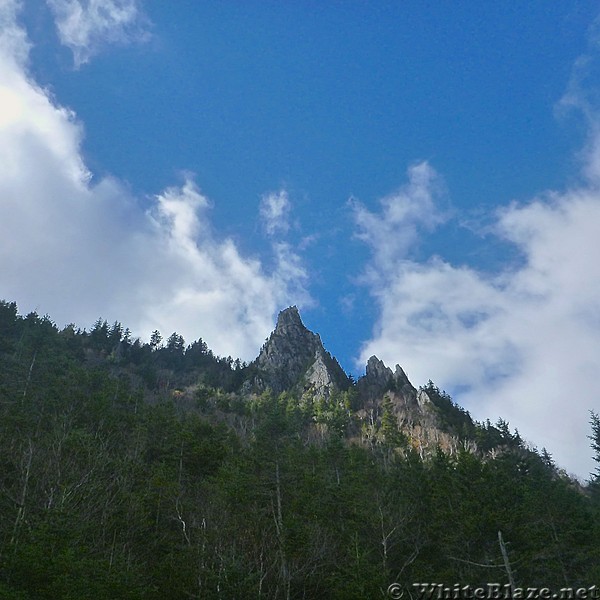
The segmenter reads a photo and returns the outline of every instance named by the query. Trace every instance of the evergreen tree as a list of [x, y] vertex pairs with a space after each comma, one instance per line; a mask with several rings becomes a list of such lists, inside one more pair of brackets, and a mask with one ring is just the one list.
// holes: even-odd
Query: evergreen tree
[[185, 341], [183, 337], [175, 332], [173, 332], [168, 338], [166, 347], [168, 351], [172, 353], [183, 354], [185, 347]]
[[599, 464], [594, 473], [591, 474], [591, 482], [597, 486], [600, 485], [600, 417], [594, 411], [590, 411], [590, 423], [592, 430], [592, 435], [588, 436], [591, 441], [591, 446], [594, 452], [593, 460]]
[[153, 350], [157, 350], [161, 347], [162, 341], [162, 336], [158, 330], [154, 330], [151, 335], [150, 342], [150, 346]]
[[[89, 335], [71, 326], [59, 331], [49, 318], [32, 313], [22, 318], [14, 303], [0, 303], [0, 598], [51, 600], [57, 598], [156, 600], [167, 598], [343, 598], [353, 600], [382, 597], [390, 581], [498, 582], [529, 586], [583, 587], [600, 578], [600, 505], [597, 501], [600, 466], [586, 491], [555, 468], [550, 453], [529, 451], [505, 422], [468, 425], [467, 413], [431, 384], [426, 390], [437, 402], [436, 419], [448, 414], [451, 431], [476, 436], [477, 452], [462, 444], [421, 456], [403, 444], [392, 399], [381, 399], [371, 414], [376, 441], [360, 439], [359, 426], [367, 410], [353, 388], [320, 399], [286, 390], [276, 398], [268, 390], [260, 395], [233, 392], [233, 375], [256, 376], [239, 363], [215, 356], [200, 339], [184, 352], [182, 336], [172, 334], [163, 349], [158, 331], [153, 344], [125, 343], [126, 330], [99, 319]], [[600, 417], [591, 411], [591, 439], [594, 458], [600, 465]], [[112, 345], [120, 328], [118, 347], [128, 347], [116, 361]], [[169, 366], [172, 355], [181, 360], [182, 368]], [[173, 398], [172, 389], [186, 390]], [[167, 377], [172, 385], [157, 385]]]

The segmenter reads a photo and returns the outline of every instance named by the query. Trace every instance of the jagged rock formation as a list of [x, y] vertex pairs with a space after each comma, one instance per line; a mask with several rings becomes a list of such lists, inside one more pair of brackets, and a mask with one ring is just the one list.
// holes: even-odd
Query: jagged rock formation
[[401, 391], [408, 387], [407, 392], [414, 391], [414, 387], [410, 383], [406, 375], [401, 367], [397, 364], [394, 372], [375, 356], [371, 356], [368, 361], [366, 367], [366, 375], [360, 378], [357, 385], [359, 393], [367, 400], [371, 400], [378, 397], [391, 389]]
[[324, 348], [319, 335], [308, 330], [303, 324], [296, 306], [292, 306], [279, 313], [276, 327], [261, 350], [253, 365], [258, 372], [254, 382], [255, 386], [269, 388], [275, 393], [300, 387], [304, 391], [310, 390], [316, 395], [328, 396], [334, 387], [343, 391], [349, 387], [350, 381], [339, 364]]
[[[268, 389], [277, 394], [286, 391], [317, 397], [329, 398], [334, 389], [342, 391], [351, 388], [351, 382], [338, 363], [324, 348], [319, 335], [308, 330], [304, 325], [296, 305], [280, 311], [275, 329], [265, 343], [256, 359], [249, 367], [248, 377], [241, 390], [242, 394], [259, 392]], [[374, 355], [367, 362], [365, 375], [358, 380], [355, 390], [358, 396], [358, 408], [355, 415], [364, 425], [363, 430], [369, 432], [367, 436], [376, 434], [380, 430], [385, 410], [391, 411], [397, 422], [399, 430], [403, 432], [411, 446], [422, 454], [433, 451], [438, 446], [450, 453], [455, 452], [459, 444], [458, 439], [447, 431], [436, 406], [423, 389], [418, 390], [412, 385], [403, 369], [398, 364], [393, 371]]]
[[407, 437], [412, 447], [422, 453], [430, 451], [438, 446], [451, 453], [457, 449], [458, 440], [443, 429], [444, 425], [434, 404], [424, 390], [417, 390], [410, 382], [403, 369], [398, 364], [393, 371], [374, 355], [368, 359], [365, 375], [358, 380], [357, 387], [362, 403], [362, 408], [357, 411], [357, 415], [363, 422], [374, 426], [381, 423], [386, 402], [396, 420], [399, 428]]
[[382, 399], [386, 396], [391, 400], [394, 411], [404, 422], [413, 421], [416, 416], [421, 420], [426, 419], [433, 424], [435, 420], [433, 406], [430, 399], [423, 390], [417, 391], [408, 379], [403, 369], [397, 364], [394, 372], [375, 356], [371, 356], [367, 363], [365, 376], [361, 377], [357, 383], [358, 392], [364, 400], [366, 408], [377, 406], [381, 403]]

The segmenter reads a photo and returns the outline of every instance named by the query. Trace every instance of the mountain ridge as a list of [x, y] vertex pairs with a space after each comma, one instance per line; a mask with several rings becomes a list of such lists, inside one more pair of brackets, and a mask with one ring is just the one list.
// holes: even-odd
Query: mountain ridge
[[[232, 406], [246, 412], [264, 394], [275, 399], [286, 393], [300, 407], [307, 429], [316, 426], [342, 432], [349, 442], [371, 446], [395, 440], [394, 447], [399, 452], [415, 451], [422, 457], [434, 455], [438, 448], [452, 456], [465, 449], [482, 457], [493, 457], [505, 451], [530, 452], [517, 432], [511, 433], [505, 421], [478, 423], [461, 407], [432, 383], [415, 388], [399, 364], [392, 370], [374, 355], [368, 359], [364, 373], [356, 382], [346, 374], [335, 358], [325, 348], [318, 333], [311, 332], [304, 324], [296, 305], [280, 310], [275, 328], [251, 363], [215, 356], [202, 338], [186, 346], [182, 337], [174, 331], [164, 343], [159, 332], [154, 332], [151, 344], [145, 344], [134, 338], [117, 321], [111, 326], [99, 318], [90, 332], [69, 326], [59, 331], [49, 317], [40, 318], [35, 312], [19, 318], [15, 304], [2, 301], [0, 313], [0, 328], [4, 319], [13, 329], [18, 322], [39, 324], [48, 332], [52, 330], [76, 352], [77, 360], [84, 360], [88, 368], [108, 368], [112, 377], [126, 377], [151, 403], [169, 397], [186, 411], [196, 406], [225, 418]], [[30, 368], [35, 373], [37, 350]]]
[[[165, 342], [156, 331], [151, 345], [132, 338], [120, 324], [98, 320], [89, 333], [70, 326], [59, 330], [48, 317], [18, 315], [15, 303], [0, 302], [0, 592], [0, 597], [18, 600], [68, 598], [151, 600], [194, 598], [382, 598], [394, 581], [448, 581], [483, 585], [489, 580], [559, 589], [567, 585], [578, 588], [600, 578], [600, 473], [584, 489], [555, 466], [549, 453], [528, 448], [506, 422], [478, 424], [431, 382], [416, 389], [399, 366], [392, 370], [376, 357], [369, 358], [364, 376], [344, 390], [330, 381], [334, 369], [317, 335], [305, 329], [297, 310], [285, 310], [259, 361], [249, 364], [215, 356], [201, 339], [188, 345], [174, 332]], [[275, 382], [288, 365], [293, 367], [285, 389], [276, 394], [261, 375]], [[592, 419], [592, 448], [600, 448], [600, 418]], [[322, 388], [314, 384], [314, 372], [325, 368]]]

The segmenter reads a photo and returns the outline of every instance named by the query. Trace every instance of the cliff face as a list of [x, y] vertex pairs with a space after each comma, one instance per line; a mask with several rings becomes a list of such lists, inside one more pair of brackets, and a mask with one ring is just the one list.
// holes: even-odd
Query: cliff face
[[338, 363], [324, 348], [319, 335], [308, 330], [302, 322], [297, 307], [293, 306], [280, 312], [275, 329], [261, 350], [259, 355], [253, 363], [258, 372], [257, 383], [269, 388], [275, 393], [299, 387], [303, 390], [311, 390], [317, 395], [327, 396], [334, 387], [341, 390], [349, 388], [350, 381]]
[[[339, 364], [325, 349], [318, 334], [309, 331], [302, 322], [298, 309], [294, 305], [279, 313], [276, 327], [252, 364], [252, 377], [244, 386], [246, 392], [259, 392], [269, 388], [275, 395], [288, 390], [318, 397], [329, 398], [333, 390], [344, 391], [351, 387], [352, 383]], [[374, 355], [367, 362], [365, 375], [358, 380], [355, 389], [358, 399], [358, 407], [355, 414], [359, 421], [369, 426], [371, 431], [379, 431], [385, 411], [390, 409], [397, 422], [398, 427], [407, 437], [411, 445], [421, 453], [432, 451], [438, 446], [447, 451], [454, 452], [458, 446], [458, 439], [448, 432], [434, 403], [424, 390], [416, 390], [399, 364], [393, 371]]]
[[360, 378], [357, 384], [359, 393], [368, 401], [381, 396], [388, 390], [402, 391], [407, 394], [416, 392], [415, 388], [411, 385], [406, 375], [400, 366], [397, 364], [394, 372], [375, 356], [369, 358], [366, 367], [366, 375]]
[[357, 390], [363, 402], [365, 412], [372, 409], [379, 410], [384, 398], [389, 398], [400, 424], [419, 422], [427, 426], [438, 426], [437, 412], [426, 392], [422, 390], [418, 391], [410, 382], [402, 368], [398, 364], [393, 371], [374, 355], [367, 362], [365, 375], [357, 381]]

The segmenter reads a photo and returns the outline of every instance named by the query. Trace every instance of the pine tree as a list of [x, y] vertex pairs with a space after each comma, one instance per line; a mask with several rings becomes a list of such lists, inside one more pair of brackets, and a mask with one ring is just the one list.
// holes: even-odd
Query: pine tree
[[158, 330], [154, 330], [151, 335], [150, 341], [150, 345], [154, 351], [161, 347], [162, 340], [162, 336]]
[[591, 446], [595, 454], [592, 459], [599, 464], [595, 472], [591, 474], [591, 481], [595, 486], [600, 487], [600, 418], [594, 411], [590, 411], [590, 422], [592, 430], [592, 435], [587, 437], [591, 440]]

